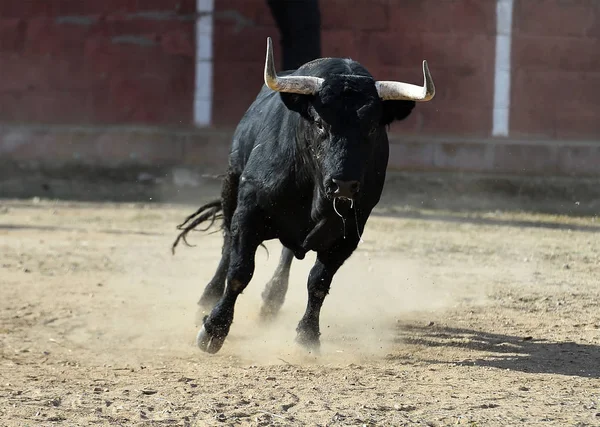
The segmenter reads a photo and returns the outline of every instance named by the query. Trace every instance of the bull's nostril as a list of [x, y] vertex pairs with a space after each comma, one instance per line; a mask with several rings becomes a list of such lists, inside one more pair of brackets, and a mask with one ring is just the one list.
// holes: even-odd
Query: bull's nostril
[[333, 184], [335, 190], [333, 194], [337, 197], [346, 198], [351, 198], [359, 191], [360, 187], [360, 183], [357, 181], [343, 181], [335, 179], [332, 179]]
[[329, 195], [331, 195], [337, 192], [339, 188], [335, 180], [331, 180], [333, 181], [327, 183], [325, 187], [326, 193]]

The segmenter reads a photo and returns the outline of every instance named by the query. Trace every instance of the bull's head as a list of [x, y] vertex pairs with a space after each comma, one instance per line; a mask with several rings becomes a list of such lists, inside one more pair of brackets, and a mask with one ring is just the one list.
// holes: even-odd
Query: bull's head
[[424, 86], [420, 86], [396, 81], [375, 81], [363, 67], [352, 61], [338, 62], [337, 67], [343, 64], [343, 69], [324, 73], [324, 78], [311, 75], [302, 75], [302, 71], [324, 64], [321, 59], [306, 64], [293, 74], [278, 76], [274, 64], [272, 42], [270, 36], [267, 40], [267, 50], [264, 74], [265, 83], [270, 89], [282, 93], [282, 98], [287, 107], [300, 113], [310, 125], [306, 129], [307, 136], [306, 141], [319, 164], [318, 168], [322, 179], [322, 189], [329, 198], [353, 199], [359, 194], [365, 169], [377, 152], [377, 146], [385, 140], [385, 126], [396, 120], [402, 120], [409, 115], [417, 101], [430, 101], [435, 96], [435, 88], [426, 61], [423, 61]]

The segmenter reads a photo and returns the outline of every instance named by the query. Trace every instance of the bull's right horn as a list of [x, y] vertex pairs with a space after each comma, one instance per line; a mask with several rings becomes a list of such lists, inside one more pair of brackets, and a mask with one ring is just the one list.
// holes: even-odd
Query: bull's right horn
[[377, 92], [382, 100], [403, 100], [422, 101], [422, 102], [431, 100], [435, 95], [435, 87], [427, 65], [427, 61], [423, 60], [424, 86], [418, 86], [406, 83], [393, 81], [376, 81]]
[[276, 73], [273, 56], [272, 40], [269, 36], [267, 39], [267, 49], [264, 73], [264, 79], [266, 86], [275, 91], [308, 95], [313, 95], [317, 93], [323, 83], [324, 79], [312, 76], [284, 76], [278, 77]]

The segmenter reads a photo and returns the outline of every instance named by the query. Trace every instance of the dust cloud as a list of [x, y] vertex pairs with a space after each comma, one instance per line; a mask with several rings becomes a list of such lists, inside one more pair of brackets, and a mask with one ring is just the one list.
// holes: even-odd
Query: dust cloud
[[[315, 258], [315, 253], [309, 253], [304, 260], [293, 260], [287, 297], [279, 316], [267, 325], [260, 322], [259, 313], [262, 302], [261, 293], [275, 270], [281, 250], [279, 241], [265, 242], [269, 253], [260, 247], [257, 252], [254, 277], [244, 293], [238, 298], [233, 325], [224, 346], [218, 355], [206, 357], [232, 357], [251, 364], [310, 363], [353, 363], [385, 357], [397, 339], [397, 322], [410, 313], [426, 313], [450, 306], [462, 296], [451, 294], [450, 277], [434, 277], [424, 259], [408, 258], [402, 252], [378, 247], [378, 240], [385, 239], [390, 230], [372, 227], [370, 220], [363, 237], [364, 241], [336, 275], [321, 312], [321, 349], [319, 355], [308, 353], [294, 342], [296, 327], [304, 312], [307, 299], [306, 282]], [[183, 315], [186, 324], [172, 327], [189, 332], [189, 326], [193, 323], [197, 329], [203, 314], [197, 311], [196, 302], [216, 269], [220, 256], [222, 239], [220, 234], [191, 233], [190, 239], [196, 247], [189, 248], [182, 244], [178, 247], [176, 256], [168, 260], [169, 267], [177, 270], [170, 279], [166, 278], [164, 272], [155, 272], [159, 276], [176, 281], [179, 288], [170, 287], [172, 293], [179, 294], [186, 305], [184, 310], [179, 306], [174, 316], [180, 320]], [[196, 207], [219, 196], [220, 180], [211, 180], [185, 170], [174, 170], [173, 183], [179, 194], [173, 194], [173, 186], [166, 186], [157, 196], [158, 201], [166, 203], [187, 198], [189, 213], [193, 212]], [[176, 236], [175, 227], [184, 217], [174, 217], [169, 220], [173, 227], [172, 239]], [[198, 201], [192, 201], [189, 194], [199, 193]], [[187, 344], [196, 336], [185, 336]], [[193, 348], [198, 355], [202, 354], [199, 349]], [[473, 294], [484, 294], [474, 289]]]
[[[451, 297], [438, 288], [426, 275], [426, 267], [411, 261], [402, 260], [399, 254], [373, 254], [368, 250], [358, 249], [337, 273], [321, 312], [321, 348], [318, 354], [308, 352], [295, 343], [295, 329], [305, 310], [307, 298], [306, 283], [310, 269], [315, 261], [315, 254], [311, 253], [303, 260], [294, 259], [290, 276], [290, 283], [286, 300], [278, 317], [269, 324], [263, 324], [259, 319], [262, 291], [275, 270], [281, 248], [279, 242], [271, 241], [266, 243], [270, 256], [262, 248], [257, 252], [255, 274], [249, 286], [239, 298], [236, 307], [234, 322], [227, 340], [220, 354], [238, 358], [246, 363], [261, 364], [297, 364], [358, 363], [385, 357], [396, 342], [396, 324], [403, 314], [414, 312], [428, 312], [451, 304]], [[365, 234], [365, 246], [371, 246], [369, 237]]]

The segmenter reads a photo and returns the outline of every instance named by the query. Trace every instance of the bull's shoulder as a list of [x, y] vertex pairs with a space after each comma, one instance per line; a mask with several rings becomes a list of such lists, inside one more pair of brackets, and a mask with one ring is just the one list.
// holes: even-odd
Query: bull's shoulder
[[277, 130], [277, 124], [281, 122], [282, 117], [285, 113], [283, 104], [280, 99], [279, 94], [263, 87], [254, 101], [245, 112], [238, 124], [234, 133], [234, 140], [240, 140], [246, 143], [251, 140], [255, 140], [265, 133], [272, 133]]
[[277, 93], [273, 93], [264, 98], [264, 102], [255, 102], [248, 110], [238, 125], [234, 134], [230, 154], [231, 160], [238, 168], [246, 169], [248, 163], [252, 157], [252, 167], [258, 170], [264, 169], [259, 165], [265, 165], [268, 170], [273, 166], [282, 165], [293, 160], [290, 146], [294, 143], [293, 118], [290, 118], [290, 112], [283, 105]]

